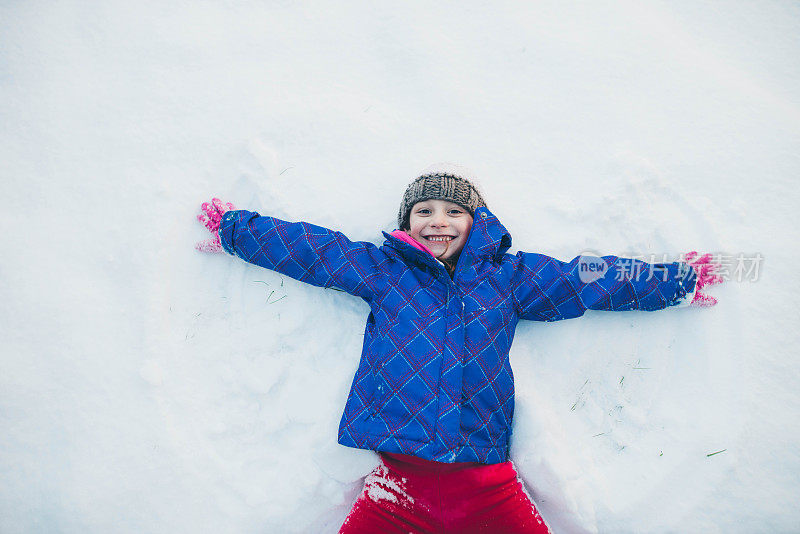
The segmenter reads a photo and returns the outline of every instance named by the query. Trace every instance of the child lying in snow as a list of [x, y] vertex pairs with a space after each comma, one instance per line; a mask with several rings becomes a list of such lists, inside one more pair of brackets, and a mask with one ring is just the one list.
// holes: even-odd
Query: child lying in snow
[[216, 199], [203, 205], [200, 219], [215, 237], [196, 246], [202, 251], [225, 252], [315, 286], [339, 288], [363, 299], [370, 305], [361, 357], [339, 427], [338, 441], [341, 445], [378, 451], [383, 463], [365, 480], [365, 488], [339, 532], [343, 533], [440, 532], [536, 533], [549, 531], [525, 491], [507, 454], [515, 399], [513, 377], [508, 355], [518, 320], [553, 321], [581, 316], [586, 310], [658, 310], [677, 305], [713, 305], [717, 301], [701, 292], [705, 285], [721, 282], [709, 255], [689, 254], [684, 263], [652, 264], [611, 256], [596, 259], [602, 271], [587, 280], [584, 256], [566, 263], [538, 253], [508, 254], [512, 237], [490, 211], [463, 166], [438, 165], [425, 170], [406, 190], [398, 214], [398, 230], [384, 234], [384, 245], [351, 241], [342, 233], [304, 222], [288, 222], [235, 208]]

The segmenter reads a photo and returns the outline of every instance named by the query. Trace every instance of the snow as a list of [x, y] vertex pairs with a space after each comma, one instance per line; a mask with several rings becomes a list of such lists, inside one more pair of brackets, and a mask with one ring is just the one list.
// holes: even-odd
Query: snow
[[[387, 500], [393, 503], [409, 508], [413, 506], [415, 499], [405, 491], [405, 485], [406, 479], [403, 477], [390, 476], [388, 468], [381, 463], [376, 467], [374, 471], [367, 475], [364, 481], [364, 486], [363, 493], [370, 499], [375, 502], [379, 502], [382, 500]], [[403, 498], [401, 503], [398, 497]]]
[[7, 2], [0, 6], [0, 165], [3, 198], [0, 411], [0, 532], [336, 532], [378, 460], [374, 453], [338, 446], [335, 434], [360, 351], [367, 304], [342, 292], [320, 290], [226, 256], [199, 254], [192, 246], [208, 234], [194, 218], [200, 203], [215, 195], [244, 208], [339, 229], [352, 239], [382, 243], [381, 230], [392, 231], [403, 188], [425, 166], [442, 160], [459, 163], [475, 170], [489, 206], [514, 236], [513, 250], [537, 251], [569, 260], [587, 249], [609, 254], [671, 254], [695, 250], [764, 256], [758, 279], [715, 286], [718, 307], [646, 313], [593, 313], [569, 322], [520, 324], [512, 352], [517, 394], [512, 459], [545, 520], [557, 532], [791, 532], [800, 522], [795, 502], [800, 484], [798, 371], [798, 174], [800, 170], [800, 7], [794, 3], [638, 2], [371, 3], [141, 2]]

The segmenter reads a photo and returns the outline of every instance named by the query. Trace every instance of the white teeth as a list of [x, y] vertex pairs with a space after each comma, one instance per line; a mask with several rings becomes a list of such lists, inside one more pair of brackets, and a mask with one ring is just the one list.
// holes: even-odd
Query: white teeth
[[425, 238], [431, 241], [449, 241], [453, 239], [453, 237], [447, 236], [444, 236], [440, 237], [431, 237]]

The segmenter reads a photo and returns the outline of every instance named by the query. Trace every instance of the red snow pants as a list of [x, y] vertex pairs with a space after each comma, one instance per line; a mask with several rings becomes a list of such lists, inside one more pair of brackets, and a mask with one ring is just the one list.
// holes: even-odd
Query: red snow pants
[[338, 534], [471, 534], [475, 533], [494, 534], [548, 534], [549, 530], [525, 492], [510, 461], [498, 464], [462, 463], [443, 463], [430, 461], [407, 455], [380, 452], [382, 464], [366, 477], [364, 488]]

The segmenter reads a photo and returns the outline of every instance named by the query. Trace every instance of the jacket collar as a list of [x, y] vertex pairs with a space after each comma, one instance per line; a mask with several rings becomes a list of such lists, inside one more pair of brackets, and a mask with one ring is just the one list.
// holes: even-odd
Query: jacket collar
[[[491, 261], [505, 253], [510, 248], [512, 240], [510, 234], [497, 218], [487, 208], [481, 207], [476, 210], [468, 239], [461, 253], [462, 258], [459, 258], [459, 262], [462, 266], [465, 262], [475, 263], [482, 259]], [[386, 231], [382, 232], [386, 239], [383, 245], [393, 249], [406, 260], [427, 265], [441, 266], [440, 262], [426, 252], [422, 251], [390, 234]]]

